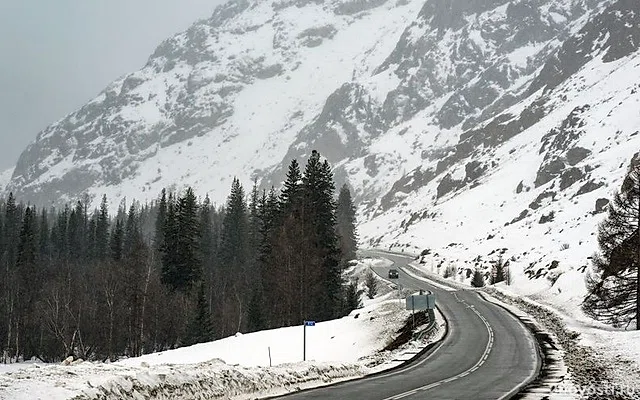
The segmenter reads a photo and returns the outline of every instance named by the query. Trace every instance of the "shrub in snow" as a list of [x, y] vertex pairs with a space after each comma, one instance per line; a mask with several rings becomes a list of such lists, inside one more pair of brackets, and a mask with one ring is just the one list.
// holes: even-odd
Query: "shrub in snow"
[[453, 277], [457, 272], [457, 268], [453, 265], [451, 264], [447, 266], [444, 272], [444, 278], [446, 278]]
[[365, 277], [365, 283], [366, 293], [369, 299], [373, 299], [376, 296], [377, 292], [377, 280], [373, 273], [370, 271], [368, 271]]
[[483, 275], [480, 271], [481, 270], [475, 270], [471, 283], [472, 287], [484, 287], [485, 283], [485, 281]]
[[360, 296], [363, 292], [358, 289], [358, 278], [355, 278], [346, 286], [345, 291], [345, 316], [355, 309], [361, 308], [362, 304], [360, 300]]

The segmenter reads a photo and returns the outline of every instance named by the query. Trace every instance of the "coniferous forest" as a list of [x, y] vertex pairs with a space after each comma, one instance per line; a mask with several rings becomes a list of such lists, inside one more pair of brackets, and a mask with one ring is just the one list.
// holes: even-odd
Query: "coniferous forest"
[[7, 362], [37, 358], [51, 363], [70, 356], [95, 360], [114, 360], [123, 356], [134, 356], [221, 338], [237, 333], [301, 324], [304, 319], [326, 320], [347, 314], [354, 303], [347, 300], [348, 288], [341, 274], [356, 250], [355, 209], [346, 185], [336, 194], [331, 167], [314, 150], [303, 171], [296, 160], [291, 161], [282, 190], [259, 190], [255, 184], [248, 194], [239, 180], [234, 179], [226, 204], [216, 206], [207, 197], [201, 198], [190, 188], [180, 192], [163, 190], [151, 204], [122, 201], [115, 215], [110, 215], [108, 199], [104, 196], [99, 208], [90, 210], [88, 198], [62, 208], [42, 208], [22, 203], [11, 195], [0, 203], [0, 361]]

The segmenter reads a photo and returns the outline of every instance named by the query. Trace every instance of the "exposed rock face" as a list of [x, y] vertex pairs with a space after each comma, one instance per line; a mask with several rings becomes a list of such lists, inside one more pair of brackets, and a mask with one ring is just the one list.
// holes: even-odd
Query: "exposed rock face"
[[[159, 45], [143, 69], [125, 76], [109, 85], [100, 95], [80, 109], [45, 129], [20, 157], [8, 188], [21, 198], [40, 204], [71, 200], [86, 192], [97, 198], [104, 190], [113, 196], [125, 196], [128, 187], [154, 192], [162, 187], [186, 181], [193, 184], [219, 178], [224, 184], [230, 176], [243, 173], [248, 180], [254, 170], [272, 167], [282, 159], [296, 132], [336, 161], [358, 150], [367, 139], [358, 138], [360, 126], [372, 138], [382, 133], [379, 106], [358, 83], [343, 83], [349, 78], [353, 59], [380, 40], [381, 36], [402, 31], [405, 23], [417, 13], [421, 5], [417, 0], [385, 6], [386, 1], [234, 1], [217, 8], [213, 15]], [[347, 46], [339, 45], [344, 61], [338, 66], [328, 48], [342, 30]], [[389, 13], [395, 13], [377, 35], [354, 37]], [[254, 153], [267, 150], [258, 164], [247, 157], [247, 137], [254, 141]], [[236, 171], [214, 167], [227, 157], [245, 159], [236, 163]], [[303, 129], [316, 108], [322, 102], [327, 103], [317, 121]], [[279, 96], [292, 90], [300, 98], [288, 98], [284, 107]], [[214, 199], [220, 200], [227, 184], [215, 188]], [[199, 169], [210, 170], [210, 175], [199, 173]], [[210, 154], [202, 150], [210, 145]], [[324, 135], [325, 143], [316, 139]]]
[[160, 44], [143, 69], [116, 80], [87, 105], [45, 129], [23, 153], [6, 188], [24, 200], [43, 205], [78, 198], [84, 191], [97, 198], [106, 193], [115, 205], [123, 195], [146, 200], [156, 197], [161, 188], [191, 184], [208, 191], [212, 200], [222, 204], [234, 175], [246, 183], [255, 178], [265, 188], [279, 184], [292, 157], [303, 163], [314, 148], [332, 163], [338, 186], [347, 181], [360, 208], [363, 242], [373, 245], [405, 244], [422, 240], [421, 229], [439, 232], [430, 239], [445, 246], [473, 234], [461, 248], [476, 246], [489, 236], [495, 244], [507, 236], [502, 229], [520, 235], [538, 235], [530, 243], [546, 238], [557, 224], [566, 229], [594, 228], [594, 201], [607, 197], [620, 180], [633, 153], [640, 147], [640, 84], [629, 78], [640, 74], [640, 2], [633, 0], [405, 0], [401, 1], [361, 0], [241, 0], [222, 5], [212, 16]]
[[634, 0], [618, 0], [609, 7], [586, 24], [578, 33], [567, 40], [560, 49], [548, 62], [529, 88], [529, 92], [534, 92], [542, 88], [549, 90], [554, 88], [564, 81], [596, 56], [602, 56], [603, 62], [611, 62], [629, 55], [637, 50], [640, 45], [640, 32], [638, 28], [640, 24], [640, 3]]

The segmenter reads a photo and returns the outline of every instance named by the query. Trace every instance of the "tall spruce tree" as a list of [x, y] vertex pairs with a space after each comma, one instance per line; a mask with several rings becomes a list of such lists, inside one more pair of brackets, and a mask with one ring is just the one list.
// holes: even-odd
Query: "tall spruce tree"
[[296, 213], [300, 211], [302, 197], [302, 174], [297, 160], [293, 159], [289, 165], [287, 174], [279, 198], [279, 207], [280, 213]]
[[17, 252], [17, 266], [20, 268], [28, 267], [29, 268], [35, 267], [37, 259], [37, 251], [38, 247], [37, 236], [37, 221], [35, 209], [31, 207], [27, 207], [24, 213], [24, 217], [19, 236], [19, 242]]
[[178, 246], [179, 230], [177, 219], [176, 203], [173, 194], [170, 192], [167, 202], [167, 209], [162, 230], [162, 236], [161, 253], [162, 267], [161, 282], [172, 290], [183, 289], [184, 283], [179, 273], [178, 268], [177, 250]]
[[340, 265], [341, 256], [336, 229], [336, 203], [334, 199], [335, 189], [331, 167], [326, 160], [321, 161], [319, 152], [313, 150], [305, 168], [303, 179], [303, 190], [305, 222], [306, 230], [315, 244], [313, 248], [314, 256], [319, 262], [317, 266], [320, 270], [319, 292], [313, 296], [314, 304], [314, 311], [320, 319], [328, 319], [338, 316], [342, 313], [343, 293], [342, 287], [343, 283]]
[[217, 239], [214, 231], [213, 220], [213, 209], [208, 194], [201, 204], [199, 214], [200, 238], [199, 246], [204, 278], [205, 276], [207, 284], [211, 289], [213, 277], [212, 275], [215, 262], [217, 247]]
[[[244, 190], [238, 179], [234, 177], [225, 210], [221, 235], [221, 242], [219, 251], [220, 273], [221, 282], [226, 299], [223, 305], [226, 323], [222, 327], [222, 332], [237, 331], [246, 328], [246, 307], [250, 294], [248, 280], [248, 220], [247, 207]], [[230, 314], [239, 314], [235, 321], [228, 318]]]
[[348, 261], [356, 258], [357, 243], [356, 222], [356, 210], [352, 200], [351, 194], [346, 183], [340, 189], [337, 203], [336, 214], [336, 230], [339, 237], [341, 253], [341, 262], [344, 268], [347, 265]]
[[69, 247], [67, 231], [68, 227], [69, 207], [65, 205], [63, 209], [57, 213], [54, 225], [51, 232], [51, 241], [54, 259], [59, 264], [64, 264], [68, 262], [69, 256]]
[[42, 286], [41, 275], [37, 267], [37, 251], [38, 247], [37, 238], [37, 220], [35, 208], [27, 207], [24, 212], [24, 216], [20, 231], [16, 262], [17, 266], [19, 293], [16, 299], [18, 318], [16, 326], [21, 338], [19, 342], [22, 346], [21, 350], [16, 343], [16, 351], [20, 352], [29, 358], [34, 357], [37, 353], [37, 322], [30, 318], [33, 314], [37, 299], [36, 295]]
[[625, 326], [636, 320], [636, 329], [640, 330], [640, 237], [639, 233], [640, 219], [640, 153], [637, 153], [632, 160], [620, 190], [614, 193], [613, 202], [609, 205], [607, 218], [599, 225], [598, 234], [598, 240], [600, 251], [593, 259], [595, 274], [587, 279], [588, 293], [583, 303], [583, 308], [588, 315], [616, 326]]
[[110, 236], [110, 249], [111, 259], [116, 262], [121, 260], [123, 256], [124, 230], [124, 224], [121, 219], [117, 219], [112, 232]]
[[158, 202], [157, 212], [155, 224], [154, 243], [154, 248], [158, 253], [162, 253], [165, 243], [165, 239], [164, 234], [166, 226], [167, 211], [167, 200], [166, 189], [163, 188], [161, 192], [160, 198]]
[[198, 214], [198, 205], [197, 200], [192, 188], [189, 187], [178, 201], [177, 208], [178, 242], [177, 254], [178, 262], [178, 270], [183, 277], [184, 287], [189, 288], [201, 280], [202, 274], [202, 269], [200, 253], [200, 230]]
[[106, 194], [102, 198], [96, 223], [95, 232], [95, 239], [96, 259], [103, 261], [107, 259], [109, 254], [108, 248], [109, 238], [109, 226], [110, 224], [108, 212], [108, 204]]
[[5, 219], [4, 217], [5, 225], [4, 233], [5, 235], [4, 240], [5, 246], [4, 263], [7, 268], [13, 268], [16, 263], [18, 243], [19, 239], [21, 214], [19, 208], [16, 203], [13, 193], [10, 193], [7, 199], [5, 209]]
[[257, 182], [254, 181], [249, 202], [248, 209], [247, 247], [247, 251], [250, 269], [250, 274], [257, 274], [258, 249], [261, 241], [261, 223], [260, 212], [260, 194], [257, 186]]
[[49, 217], [46, 209], [44, 207], [41, 211], [39, 224], [38, 249], [39, 259], [42, 264], [46, 266], [50, 264], [52, 260], [52, 253], [50, 239]]
[[246, 251], [248, 235], [248, 225], [247, 206], [243, 189], [238, 179], [234, 178], [231, 189], [231, 192], [228, 198], [224, 216], [222, 236], [221, 239], [220, 260], [225, 266], [234, 270], [236, 274], [245, 266], [246, 258]]

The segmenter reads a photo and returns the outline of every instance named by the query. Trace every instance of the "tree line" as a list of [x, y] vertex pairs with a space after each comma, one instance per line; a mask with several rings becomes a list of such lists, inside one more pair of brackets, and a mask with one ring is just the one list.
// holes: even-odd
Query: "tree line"
[[355, 208], [346, 184], [336, 196], [331, 166], [314, 150], [302, 172], [297, 161], [292, 159], [282, 190], [260, 190], [255, 182], [248, 196], [238, 178], [234, 179], [225, 205], [213, 205], [208, 197], [198, 198], [191, 187], [179, 193], [163, 189], [157, 200], [146, 204], [121, 202], [115, 215], [110, 215], [108, 199], [103, 197], [99, 208], [90, 211], [87, 198], [60, 209], [46, 209], [20, 203], [11, 195], [0, 203], [0, 338], [1, 360], [7, 362], [35, 357], [48, 362], [58, 361], [70, 355], [85, 359], [104, 360], [165, 350], [224, 337], [232, 334], [299, 324], [305, 319], [326, 320], [347, 314], [353, 305], [349, 298], [350, 287], [343, 281], [342, 272], [356, 251]]

